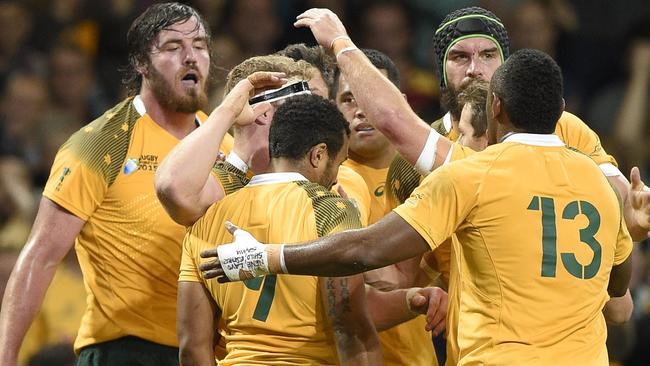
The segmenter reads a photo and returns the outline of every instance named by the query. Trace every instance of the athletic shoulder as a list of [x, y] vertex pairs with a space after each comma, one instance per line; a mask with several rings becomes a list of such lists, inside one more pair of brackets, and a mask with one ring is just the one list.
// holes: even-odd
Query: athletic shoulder
[[316, 183], [305, 181], [297, 181], [296, 184], [303, 189], [311, 201], [315, 216], [318, 236], [321, 237], [337, 231], [360, 228], [361, 223], [358, 211], [352, 202], [333, 193], [322, 186]]

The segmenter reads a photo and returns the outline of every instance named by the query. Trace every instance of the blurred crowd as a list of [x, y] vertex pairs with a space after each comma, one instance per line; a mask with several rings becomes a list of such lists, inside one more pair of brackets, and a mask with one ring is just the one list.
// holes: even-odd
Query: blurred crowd
[[[206, 17], [213, 33], [214, 75], [210, 89], [211, 107], [220, 103], [225, 77], [230, 68], [250, 56], [270, 54], [292, 43], [314, 43], [308, 30], [292, 28], [293, 18], [303, 10], [313, 7], [328, 7], [340, 16], [359, 46], [381, 50], [393, 59], [400, 70], [402, 90], [415, 110], [426, 120], [433, 121], [442, 115], [439, 100], [439, 82], [433, 66], [432, 38], [435, 26], [453, 9], [475, 5], [490, 9], [505, 21], [510, 33], [511, 49], [538, 48], [554, 57], [562, 67], [565, 79], [566, 109], [578, 115], [598, 133], [606, 150], [617, 158], [621, 171], [628, 172], [632, 166], [639, 166], [646, 183], [650, 177], [650, 150], [645, 142], [650, 135], [650, 1], [630, 0], [624, 2], [577, 0], [501, 0], [497, 1], [449, 0], [370, 1], [366, 0], [196, 0], [188, 2]], [[39, 198], [57, 149], [70, 134], [94, 119], [127, 94], [121, 83], [120, 68], [126, 65], [126, 32], [133, 19], [154, 0], [16, 0], [0, 2], [0, 219], [0, 298], [10, 271], [29, 232]], [[85, 299], [83, 284], [76, 260], [73, 252], [55, 278], [38, 321], [32, 326], [24, 348], [23, 360], [31, 365], [63, 364], [73, 358], [71, 347], [56, 345], [74, 340]], [[626, 326], [610, 330], [610, 357], [621, 365], [649, 365], [650, 357], [646, 350], [650, 344], [650, 261], [648, 242], [636, 246], [634, 254], [635, 270], [631, 286], [635, 300], [635, 320]], [[54, 360], [37, 353], [43, 349]]]

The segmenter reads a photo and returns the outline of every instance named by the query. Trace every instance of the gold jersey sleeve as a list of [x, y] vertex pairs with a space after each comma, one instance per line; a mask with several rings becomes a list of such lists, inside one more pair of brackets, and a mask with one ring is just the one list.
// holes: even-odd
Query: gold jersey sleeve
[[199, 255], [202, 250], [232, 241], [232, 237], [221, 226], [226, 218], [264, 242], [300, 242], [338, 231], [360, 227], [359, 215], [351, 202], [335, 195], [319, 185], [303, 181], [272, 184], [249, 185], [230, 195], [211, 207], [187, 232], [184, 244], [180, 281], [201, 282], [211, 294], [222, 311], [222, 333], [228, 353], [219, 361], [220, 365], [248, 364], [255, 365], [278, 365], [293, 364], [330, 365], [338, 363], [332, 335], [322, 304], [318, 278], [309, 276], [273, 275], [234, 283], [220, 284], [212, 280], [204, 281], [196, 269], [203, 260]]
[[388, 168], [383, 168], [379, 169], [370, 167], [357, 162], [351, 159], [349, 159], [344, 162], [342, 166], [351, 169], [359, 175], [361, 176], [366, 185], [368, 194], [370, 198], [370, 212], [368, 224], [373, 224], [384, 216], [386, 212], [385, 189], [386, 179]]
[[[384, 357], [385, 366], [410, 365], [414, 366], [437, 365], [437, 361], [429, 334], [422, 331], [426, 323], [425, 317], [418, 317], [379, 333]], [[389, 168], [378, 169], [366, 166], [348, 158], [341, 168], [345, 167], [353, 170], [361, 176], [367, 186], [366, 190], [371, 198], [369, 224], [379, 221], [386, 213], [386, 179]], [[385, 268], [364, 273], [366, 283], [374, 286], [395, 282], [386, 277], [393, 274], [395, 268]]]
[[225, 193], [227, 195], [235, 192], [247, 184], [250, 180], [246, 173], [243, 172], [233, 165], [227, 162], [217, 162], [210, 173], [215, 177]]
[[349, 200], [355, 205], [359, 213], [361, 222], [363, 226], [367, 226], [369, 223], [372, 201], [368, 187], [362, 176], [346, 165], [341, 165], [337, 177], [337, 184], [332, 189], [333, 192], [338, 193], [337, 186], [341, 186], [347, 195]]
[[540, 365], [607, 365], [606, 328], [601, 310], [608, 299], [607, 286], [612, 266], [630, 254], [631, 240], [622, 223], [621, 211], [615, 193], [595, 163], [583, 155], [567, 148], [536, 146], [513, 143], [503, 143], [490, 147], [481, 153], [441, 168], [428, 176], [405, 203], [394, 211], [403, 218], [434, 248], [455, 233], [459, 243], [456, 252], [460, 268], [457, 325], [458, 364], [484, 363]]
[[616, 166], [617, 164], [616, 160], [604, 150], [597, 134], [592, 130], [578, 117], [568, 112], [563, 112], [557, 124], [555, 132], [565, 144], [583, 153], [588, 156], [599, 165], [601, 164], [610, 163]]
[[386, 209], [389, 211], [400, 205], [408, 199], [413, 191], [418, 187], [423, 178], [409, 162], [400, 155], [396, 155], [388, 169], [386, 185]]

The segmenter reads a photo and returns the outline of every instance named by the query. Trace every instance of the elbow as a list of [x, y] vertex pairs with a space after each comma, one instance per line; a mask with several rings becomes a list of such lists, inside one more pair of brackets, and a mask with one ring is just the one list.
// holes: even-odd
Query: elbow
[[197, 365], [198, 360], [194, 353], [190, 348], [184, 347], [180, 347], [179, 350], [179, 361], [180, 365]]
[[175, 203], [181, 203], [180, 188], [171, 175], [172, 174], [168, 174], [162, 169], [157, 171], [155, 176], [154, 183], [154, 187], [158, 198], [167, 211], [168, 209], [168, 204], [171, 208]]
[[605, 305], [603, 312], [607, 323], [615, 325], [620, 325], [625, 323], [630, 320], [634, 307], [630, 292], [626, 291], [624, 295], [619, 297], [612, 297]]
[[200, 352], [197, 346], [196, 342], [192, 342], [191, 336], [185, 335], [184, 336], [179, 333], [179, 352], [178, 354], [180, 365], [197, 365], [198, 363]]
[[609, 312], [606, 317], [607, 323], [613, 325], [621, 325], [629, 321], [631, 318], [633, 307], [632, 305], [628, 308], [617, 311]]
[[155, 191], [158, 198], [161, 203], [167, 212], [171, 214], [174, 210], [177, 203], [180, 203], [179, 190], [174, 184], [174, 180], [168, 175], [158, 171], [155, 176], [154, 185]]
[[172, 179], [166, 179], [156, 176], [155, 185], [156, 194], [159, 201], [169, 216], [177, 223], [184, 226], [191, 226], [202, 214], [194, 212], [197, 206], [196, 202], [192, 202], [183, 192], [179, 184], [174, 183]]

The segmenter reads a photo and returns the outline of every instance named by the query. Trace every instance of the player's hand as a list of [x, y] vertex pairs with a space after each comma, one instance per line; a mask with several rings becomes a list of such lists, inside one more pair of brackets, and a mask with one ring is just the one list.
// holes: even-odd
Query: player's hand
[[633, 208], [634, 216], [638, 225], [648, 231], [650, 231], [650, 190], [641, 179], [638, 167], [633, 167], [630, 174], [630, 182], [631, 186], [628, 198], [631, 206]]
[[202, 263], [199, 267], [205, 279], [217, 278], [218, 282], [223, 283], [233, 281], [239, 281], [251, 278], [263, 276], [269, 274], [265, 246], [258, 241], [248, 232], [239, 228], [226, 220], [225, 227], [234, 237], [234, 243], [218, 245], [218, 247], [206, 250], [200, 253], [201, 258], [212, 258], [212, 260]]
[[331, 52], [332, 43], [335, 38], [343, 36], [347, 36], [346, 30], [338, 16], [328, 9], [312, 8], [297, 16], [297, 20], [294, 24], [295, 27], [308, 27], [312, 32], [317, 42], [327, 50]]
[[412, 288], [407, 291], [407, 305], [412, 312], [426, 315], [426, 319], [427, 323], [425, 329], [432, 332], [437, 337], [445, 328], [448, 303], [448, 296], [445, 291], [437, 287], [426, 287], [424, 288]]
[[234, 123], [240, 125], [245, 125], [253, 123], [257, 117], [265, 113], [271, 109], [271, 104], [267, 102], [261, 103], [251, 106], [248, 101], [258, 90], [270, 88], [277, 88], [286, 83], [287, 79], [285, 73], [275, 72], [255, 72], [239, 82], [235, 86], [225, 97], [220, 106], [229, 110], [236, 116]]

